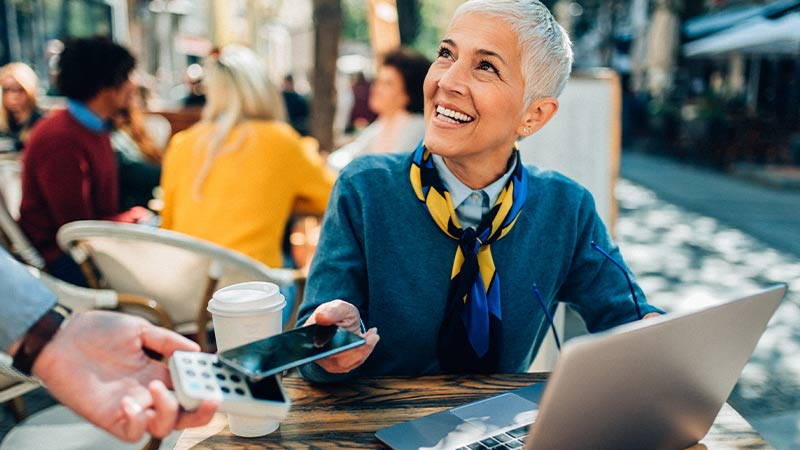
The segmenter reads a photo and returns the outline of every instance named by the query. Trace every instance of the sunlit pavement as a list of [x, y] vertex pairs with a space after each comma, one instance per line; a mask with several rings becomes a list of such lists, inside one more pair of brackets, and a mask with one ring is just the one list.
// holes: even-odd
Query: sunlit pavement
[[[761, 432], [768, 441], [777, 448], [800, 448], [800, 258], [792, 254], [781, 252], [738, 230], [715, 219], [666, 202], [653, 191], [621, 178], [617, 186], [620, 214], [617, 226], [617, 236], [626, 259], [652, 303], [669, 311], [685, 311], [731, 299], [779, 281], [789, 281], [790, 292], [773, 319], [751, 358], [730, 398], [730, 403]], [[797, 240], [798, 230], [790, 238]], [[660, 175], [669, 179], [669, 172]]]

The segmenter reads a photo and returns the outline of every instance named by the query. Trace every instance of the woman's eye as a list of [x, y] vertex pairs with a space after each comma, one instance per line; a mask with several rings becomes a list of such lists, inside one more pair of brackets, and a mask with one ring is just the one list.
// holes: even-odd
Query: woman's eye
[[444, 48], [440, 48], [438, 53], [438, 57], [451, 58], [452, 58], [452, 53], [449, 49], [442, 47]]
[[494, 65], [486, 61], [481, 61], [478, 65], [478, 69], [480, 70], [498, 73], [498, 72]]

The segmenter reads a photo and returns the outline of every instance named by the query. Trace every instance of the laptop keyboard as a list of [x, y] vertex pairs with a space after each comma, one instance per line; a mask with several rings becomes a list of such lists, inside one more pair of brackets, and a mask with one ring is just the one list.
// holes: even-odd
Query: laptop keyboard
[[523, 426], [518, 428], [498, 434], [460, 448], [457, 450], [476, 450], [491, 449], [495, 450], [512, 449], [520, 449], [524, 447], [524, 439], [528, 434], [528, 426]]

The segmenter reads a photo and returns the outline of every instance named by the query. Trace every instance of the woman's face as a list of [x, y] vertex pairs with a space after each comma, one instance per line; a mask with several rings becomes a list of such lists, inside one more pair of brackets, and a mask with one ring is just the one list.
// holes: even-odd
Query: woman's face
[[426, 131], [425, 144], [433, 153], [450, 158], [480, 157], [491, 155], [507, 159], [520, 130], [527, 117], [524, 101], [524, 81], [521, 69], [521, 54], [517, 41], [516, 33], [501, 19], [478, 13], [467, 13], [456, 20], [446, 32], [440, 46], [438, 55], [428, 72], [424, 85]]
[[2, 88], [2, 104], [5, 109], [14, 114], [18, 114], [28, 112], [32, 109], [32, 103], [26, 92], [20, 84], [11, 75], [5, 75], [0, 81], [0, 85]]
[[369, 100], [369, 106], [375, 113], [381, 116], [385, 115], [389, 115], [405, 109], [410, 101], [406, 93], [403, 79], [400, 73], [395, 67], [385, 65], [380, 67], [377, 77], [372, 84]]

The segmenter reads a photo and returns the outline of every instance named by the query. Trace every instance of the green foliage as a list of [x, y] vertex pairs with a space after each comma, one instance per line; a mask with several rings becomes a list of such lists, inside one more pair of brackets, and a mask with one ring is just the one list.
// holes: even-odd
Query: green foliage
[[367, 16], [367, 4], [366, 0], [342, 0], [342, 7], [343, 22], [342, 31], [342, 38], [364, 43], [368, 45], [370, 44], [369, 32]]
[[411, 46], [418, 51], [432, 60], [434, 59], [438, 50], [438, 46], [446, 25], [444, 25], [440, 17], [442, 13], [440, 3], [436, 0], [418, 0], [421, 4], [421, 8], [419, 31]]
[[[404, 22], [406, 29], [404, 44], [417, 50], [432, 60], [438, 49], [438, 44], [444, 29], [441, 17], [441, 8], [437, 0], [412, 0], [414, 6], [418, 12], [417, 17], [401, 18]], [[345, 39], [349, 39], [369, 45], [370, 43], [367, 14], [368, 8], [366, 0], [342, 0], [343, 22], [342, 35]], [[404, 0], [399, 0], [398, 4], [399, 8], [405, 8]]]

